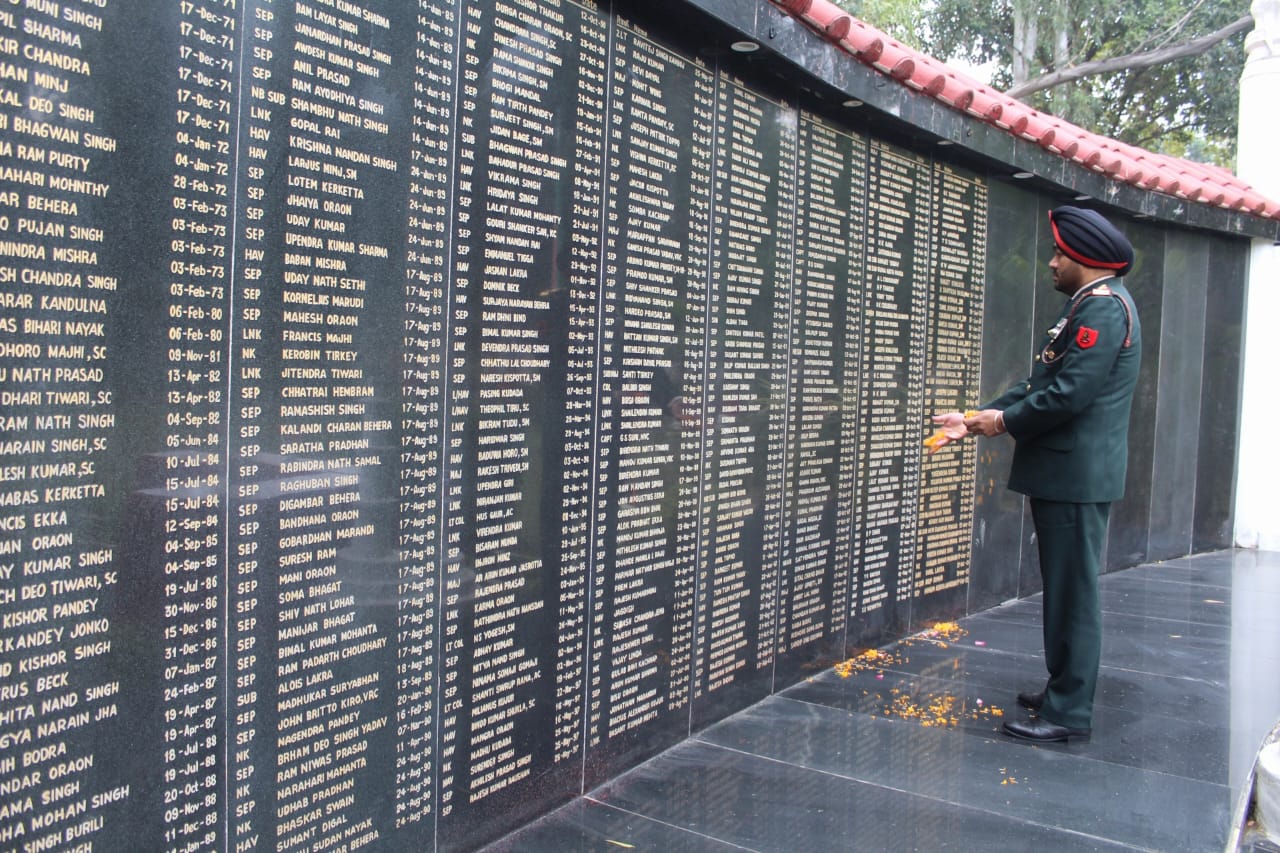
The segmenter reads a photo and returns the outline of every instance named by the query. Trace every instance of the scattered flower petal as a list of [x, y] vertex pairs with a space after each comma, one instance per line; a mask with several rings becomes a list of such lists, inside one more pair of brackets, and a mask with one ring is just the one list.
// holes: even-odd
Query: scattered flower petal
[[890, 652], [886, 652], [875, 649], [868, 649], [846, 660], [834, 665], [835, 672], [842, 678], [848, 678], [856, 672], [873, 671], [882, 672], [884, 668], [894, 666], [907, 661]]

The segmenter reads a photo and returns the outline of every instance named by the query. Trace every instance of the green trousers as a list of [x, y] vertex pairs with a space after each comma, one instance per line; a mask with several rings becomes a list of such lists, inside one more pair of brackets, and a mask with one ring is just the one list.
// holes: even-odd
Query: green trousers
[[1045, 659], [1048, 675], [1044, 703], [1038, 715], [1045, 720], [1070, 728], [1091, 729], [1093, 703], [1100, 661], [1101, 643], [1101, 613], [1098, 589], [1098, 580], [1110, 508], [1110, 503], [1068, 503], [1031, 499], [1031, 509], [1036, 532], [1043, 588], [1043, 624]]

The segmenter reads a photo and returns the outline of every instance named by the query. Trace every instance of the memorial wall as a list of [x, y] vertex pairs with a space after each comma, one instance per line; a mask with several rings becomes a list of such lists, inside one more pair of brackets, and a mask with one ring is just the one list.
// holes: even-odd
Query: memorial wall
[[706, 56], [641, 4], [503, 0], [489, 3], [322, 0], [22, 0], [0, 8], [0, 850], [458, 850], [479, 847], [726, 715], [858, 650], [969, 609], [977, 444], [923, 458], [928, 413], [978, 402], [988, 238], [988, 180], [844, 123], [732, 56]]

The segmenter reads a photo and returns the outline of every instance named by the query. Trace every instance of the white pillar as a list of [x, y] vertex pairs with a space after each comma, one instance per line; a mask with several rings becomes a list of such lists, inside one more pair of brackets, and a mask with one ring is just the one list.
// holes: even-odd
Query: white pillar
[[[1238, 546], [1280, 551], [1280, 457], [1276, 434], [1280, 427], [1280, 393], [1276, 393], [1276, 330], [1280, 328], [1280, 249], [1269, 240], [1255, 240], [1252, 248], [1245, 313], [1245, 340], [1235, 503], [1235, 541]], [[1280, 110], [1275, 109], [1280, 97], [1280, 0], [1253, 0], [1251, 10], [1256, 27], [1245, 39], [1247, 58], [1240, 86], [1238, 145], [1238, 175], [1269, 199], [1280, 199], [1280, 157], [1276, 156], [1276, 141], [1280, 139]]]

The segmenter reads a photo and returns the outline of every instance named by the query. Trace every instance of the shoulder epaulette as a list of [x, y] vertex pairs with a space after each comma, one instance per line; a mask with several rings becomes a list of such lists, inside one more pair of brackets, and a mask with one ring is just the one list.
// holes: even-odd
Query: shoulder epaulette
[[1094, 288], [1086, 294], [1087, 297], [1098, 296], [1107, 296], [1114, 297], [1119, 303], [1125, 315], [1126, 321], [1126, 334], [1123, 345], [1126, 349], [1131, 345], [1131, 341], [1133, 322], [1131, 313], [1127, 302], [1117, 293], [1110, 288], [1107, 284], [1103, 283]]

